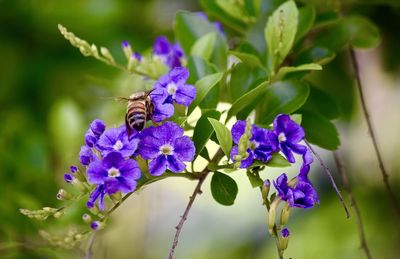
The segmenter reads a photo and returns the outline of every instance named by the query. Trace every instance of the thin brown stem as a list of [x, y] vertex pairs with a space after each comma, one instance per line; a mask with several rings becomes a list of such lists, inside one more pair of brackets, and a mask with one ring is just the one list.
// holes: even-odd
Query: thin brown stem
[[345, 203], [340, 191], [337, 186], [330, 170], [325, 164], [319, 155], [306, 140], [305, 142], [306, 144], [317, 159], [320, 163], [321, 166], [324, 170], [331, 182], [332, 186], [337, 194], [344, 209], [346, 214], [346, 217], [349, 218], [350, 216], [350, 214]]
[[[202, 185], [207, 177], [211, 171], [210, 171], [207, 166], [200, 174], [198, 183], [197, 184], [192, 194], [181, 218], [178, 224], [175, 228], [176, 228], [176, 232], [174, 238], [172, 246], [169, 253], [169, 259], [173, 259], [174, 252], [179, 240], [179, 236], [181, 232], [190, 210], [198, 194], [201, 194], [201, 189]], [[222, 149], [219, 149], [211, 161], [211, 163], [218, 163], [218, 162], [224, 155]]]
[[356, 79], [357, 83], [357, 87], [359, 92], [362, 108], [364, 115], [372, 141], [380, 169], [385, 187], [391, 200], [392, 204], [395, 209], [398, 216], [400, 216], [400, 204], [393, 191], [390, 184], [389, 180], [389, 176], [384, 165], [382, 156], [378, 146], [376, 136], [372, 124], [365, 100], [365, 96], [363, 90], [362, 85], [359, 68], [356, 56], [354, 49], [350, 46], [350, 51], [351, 61], [353, 66]]
[[352, 191], [351, 185], [345, 170], [343, 161], [339, 153], [335, 151], [336, 152], [333, 152], [334, 159], [336, 163], [337, 168], [342, 180], [343, 185], [348, 195], [350, 202], [355, 214], [356, 218], [357, 225], [360, 238], [360, 247], [364, 250], [365, 254], [368, 259], [372, 259], [372, 257], [369, 248], [367, 244], [365, 232], [360, 210], [353, 194]]

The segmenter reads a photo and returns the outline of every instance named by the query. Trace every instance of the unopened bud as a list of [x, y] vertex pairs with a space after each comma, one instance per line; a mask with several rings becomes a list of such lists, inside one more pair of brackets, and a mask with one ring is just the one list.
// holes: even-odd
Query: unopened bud
[[71, 199], [71, 195], [65, 190], [64, 189], [60, 189], [57, 194], [57, 196], [56, 194], [57, 199], [62, 200], [67, 200]]
[[109, 61], [113, 63], [115, 63], [114, 59], [108, 49], [104, 47], [101, 47], [100, 50], [101, 54]]
[[90, 215], [86, 213], [82, 215], [82, 218], [84, 222], [88, 223], [92, 222], [92, 219]]
[[288, 221], [290, 214], [290, 207], [288, 203], [286, 203], [281, 212], [280, 223], [280, 225], [286, 225]]
[[270, 234], [273, 235], [274, 235], [274, 231], [276, 215], [276, 211], [279, 204], [281, 200], [278, 196], [271, 204], [270, 207], [268, 218], [268, 229]]
[[110, 195], [110, 197], [113, 201], [118, 202], [121, 200], [122, 196], [121, 192], [115, 192], [117, 193], [112, 193], [114, 194]]
[[288, 229], [287, 228], [283, 228], [285, 229], [282, 229], [280, 238], [279, 239], [279, 250], [283, 252], [287, 248], [288, 244], [289, 237], [290, 233]]
[[126, 58], [129, 60], [130, 59], [132, 55], [132, 51], [131, 46], [128, 41], [123, 41], [121, 45], [122, 45], [122, 48]]
[[94, 230], [98, 230], [102, 229], [104, 224], [102, 222], [98, 221], [93, 221], [91, 224], [91, 228]]
[[267, 178], [264, 182], [262, 187], [261, 188], [262, 195], [263, 201], [264, 203], [268, 198], [268, 196], [270, 188], [270, 182]]
[[64, 212], [63, 211], [59, 211], [53, 214], [54, 218], [58, 219], [59, 218], [63, 216], [64, 214]]

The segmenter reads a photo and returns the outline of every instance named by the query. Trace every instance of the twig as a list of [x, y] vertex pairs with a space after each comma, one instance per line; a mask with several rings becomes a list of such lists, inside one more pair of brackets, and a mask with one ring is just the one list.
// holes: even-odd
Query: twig
[[361, 216], [361, 213], [352, 191], [349, 179], [348, 178], [345, 170], [343, 161], [340, 156], [339, 152], [334, 151], [333, 154], [336, 164], [338, 170], [342, 180], [343, 185], [345, 189], [348, 194], [351, 204], [351, 206], [353, 209], [356, 216], [356, 220], [359, 234], [360, 238], [360, 245], [363, 250], [364, 250], [365, 254], [368, 259], [372, 259], [372, 257], [369, 248], [367, 244], [365, 232], [364, 227]]
[[384, 184], [389, 195], [391, 199], [393, 206], [395, 209], [399, 217], [400, 215], [400, 204], [391, 188], [389, 181], [389, 176], [385, 168], [380, 150], [379, 150], [376, 138], [375, 132], [374, 132], [370, 117], [365, 100], [365, 98], [361, 82], [359, 67], [358, 65], [356, 56], [353, 48], [350, 46], [350, 52], [351, 60], [354, 70], [356, 78], [357, 83], [357, 87], [359, 92], [362, 108], [364, 115], [372, 141], [382, 176]]
[[[210, 171], [207, 166], [200, 174], [199, 180], [191, 196], [183, 214], [178, 224], [175, 228], [176, 228], [176, 232], [174, 238], [172, 246], [169, 253], [169, 259], [172, 259], [174, 254], [175, 249], [178, 243], [180, 233], [186, 220], [190, 210], [198, 194], [201, 194], [201, 187], [204, 181], [207, 178], [208, 174], [212, 171]], [[211, 163], [217, 163], [224, 155], [223, 150], [219, 149], [211, 161]]]
[[306, 144], [318, 160], [319, 161], [321, 166], [324, 170], [331, 182], [332, 186], [336, 192], [345, 211], [347, 219], [348, 218], [350, 217], [350, 214], [346, 206], [343, 198], [337, 186], [330, 170], [324, 163], [320, 156], [315, 151], [308, 142], [309, 141], [305, 141]]
[[88, 241], [88, 242], [85, 253], [85, 259], [91, 259], [92, 257], [92, 248], [94, 243], [95, 237], [97, 232], [95, 231], [94, 231], [89, 240]]

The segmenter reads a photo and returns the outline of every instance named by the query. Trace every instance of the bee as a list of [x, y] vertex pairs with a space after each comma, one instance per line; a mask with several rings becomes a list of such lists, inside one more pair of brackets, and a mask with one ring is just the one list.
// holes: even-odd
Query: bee
[[125, 119], [126, 129], [129, 137], [133, 132], [133, 128], [137, 131], [141, 131], [144, 127], [147, 121], [150, 120], [154, 121], [152, 117], [155, 108], [152, 102], [150, 94], [153, 91], [144, 91], [142, 92], [138, 92], [133, 94], [128, 98], [125, 99], [128, 101], [127, 108]]

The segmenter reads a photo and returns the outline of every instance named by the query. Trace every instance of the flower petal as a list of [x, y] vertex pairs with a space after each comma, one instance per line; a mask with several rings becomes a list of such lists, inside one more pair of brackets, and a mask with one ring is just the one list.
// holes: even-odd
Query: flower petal
[[153, 45], [153, 52], [158, 55], [165, 55], [169, 53], [171, 48], [171, 45], [168, 39], [164, 36], [160, 36], [158, 37], [157, 37]]
[[123, 164], [124, 160], [124, 159], [121, 153], [117, 152], [114, 151], [109, 153], [103, 158], [102, 163], [103, 167], [108, 170], [109, 169], [113, 167], [116, 168], [120, 168], [121, 164]]
[[191, 139], [187, 136], [181, 136], [183, 137], [176, 138], [174, 145], [174, 154], [179, 160], [188, 162], [193, 160], [194, 158], [195, 152], [195, 148], [194, 144]]
[[294, 163], [295, 161], [295, 159], [291, 150], [287, 146], [285, 142], [281, 142], [279, 145], [280, 149], [290, 163]]
[[178, 86], [178, 88], [176, 92], [175, 93], [175, 99], [176, 103], [181, 104], [187, 106], [189, 106], [192, 102], [196, 96], [197, 89], [192, 85], [186, 84], [184, 85]]
[[172, 104], [168, 103], [163, 104], [159, 103], [155, 103], [155, 110], [152, 117], [155, 122], [160, 122], [171, 117], [174, 113], [174, 107]]
[[182, 172], [185, 168], [186, 167], [184, 163], [179, 160], [173, 155], [169, 155], [167, 156], [168, 168], [169, 170], [175, 173]]
[[166, 170], [167, 168], [167, 160], [165, 155], [161, 155], [156, 158], [149, 163], [149, 171], [151, 175], [156, 176], [162, 175]]
[[235, 144], [238, 144], [241, 136], [244, 134], [246, 126], [246, 121], [238, 120], [232, 127], [231, 132], [232, 134], [232, 138]]
[[180, 86], [184, 84], [186, 84], [185, 83], [189, 77], [189, 71], [187, 68], [183, 67], [175, 67], [169, 72], [169, 76], [172, 81], [177, 85]]
[[103, 165], [102, 161], [98, 160], [91, 163], [87, 169], [88, 181], [93, 184], [103, 184], [106, 179], [108, 176], [107, 170]]
[[139, 147], [139, 153], [143, 158], [144, 159], [153, 159], [157, 157], [160, 153], [160, 148], [162, 145], [162, 143], [156, 138], [152, 136], [146, 136], [140, 140]]
[[167, 144], [167, 143], [173, 145], [175, 142], [175, 140], [183, 135], [184, 131], [178, 124], [171, 122], [167, 121], [162, 125], [158, 127], [154, 128], [153, 132], [152, 132], [154, 137], [160, 140], [160, 143]]
[[124, 178], [128, 180], [132, 180], [134, 181], [140, 178], [141, 176], [141, 171], [136, 161], [132, 159], [129, 159], [124, 161], [119, 169], [120, 173], [120, 177]]

